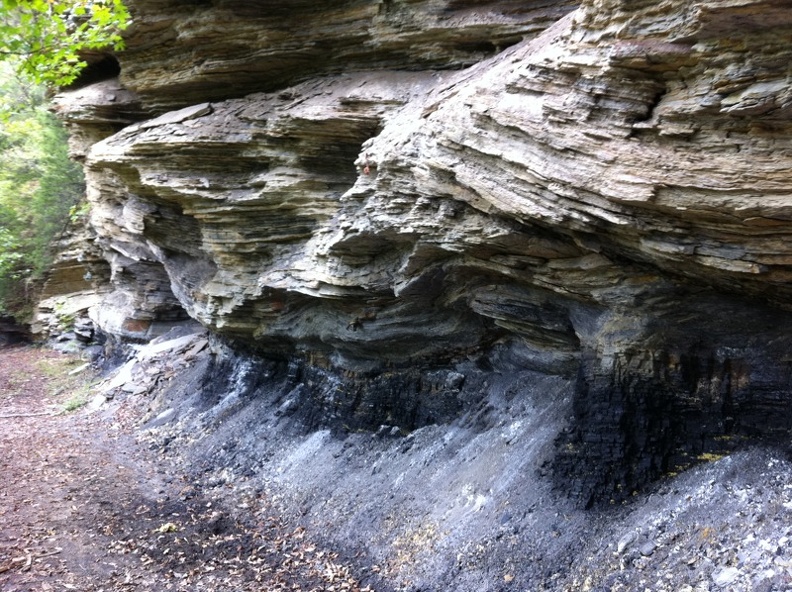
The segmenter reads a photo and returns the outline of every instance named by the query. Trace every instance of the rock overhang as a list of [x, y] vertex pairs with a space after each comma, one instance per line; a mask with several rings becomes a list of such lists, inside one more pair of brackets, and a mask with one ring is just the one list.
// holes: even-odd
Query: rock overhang
[[[201, 4], [184, 13], [177, 3], [134, 2], [140, 12], [128, 53], [121, 56], [123, 82], [139, 94], [122, 101], [150, 115], [95, 144], [87, 159], [93, 222], [111, 265], [114, 289], [97, 321], [109, 332], [141, 340], [189, 316], [242, 347], [264, 354], [319, 360], [340, 374], [476, 361], [486, 368], [494, 360], [559, 376], [578, 376], [578, 395], [614, 408], [591, 421], [591, 407], [579, 407], [577, 441], [599, 442], [603, 458], [633, 444], [654, 459], [627, 477], [638, 482], [678, 462], [675, 450], [693, 433], [692, 418], [658, 446], [618, 427], [628, 406], [644, 409], [661, 432], [665, 414], [713, 414], [704, 431], [702, 451], [730, 430], [759, 431], [758, 418], [766, 402], [783, 417], [789, 294], [789, 131], [782, 19], [772, 27], [735, 30], [726, 24], [775, 14], [777, 3], [758, 0], [742, 8], [714, 3], [623, 6], [614, 2], [535, 3], [519, 8], [512, 3], [341, 3], [295, 7], [314, 16], [301, 22], [303, 36], [334, 30], [322, 39], [328, 59], [305, 59], [299, 36], [251, 35], [282, 18], [281, 5], [255, 6], [256, 22], [245, 23], [232, 3]], [[407, 22], [418, 14], [448, 26], [421, 31]], [[239, 45], [213, 60], [207, 57], [226, 41]], [[240, 48], [268, 40], [267, 56]], [[610, 441], [589, 437], [604, 430], [620, 433]], [[734, 423], [735, 409], [751, 420]], [[106, 118], [107, 100], [96, 106]]]

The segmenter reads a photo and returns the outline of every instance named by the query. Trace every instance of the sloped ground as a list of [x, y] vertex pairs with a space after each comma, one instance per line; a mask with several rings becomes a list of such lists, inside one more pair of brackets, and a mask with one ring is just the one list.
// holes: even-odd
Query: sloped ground
[[[513, 370], [489, 376], [488, 395], [468, 413], [447, 424], [428, 425], [405, 435], [393, 435], [392, 430], [335, 432], [326, 426], [306, 427], [315, 414], [310, 402], [320, 391], [314, 375], [291, 379], [265, 363], [227, 352], [198, 334], [161, 340], [143, 348], [101, 388], [113, 398], [100, 413], [137, 422], [136, 434], [166, 462], [181, 462], [204, 493], [240, 506], [256, 490], [294, 524], [301, 524], [326, 545], [342, 549], [375, 589], [417, 592], [599, 591], [707, 592], [734, 591], [792, 592], [792, 466], [782, 448], [749, 446], [728, 456], [704, 455], [697, 466], [679, 475], [670, 474], [621, 503], [586, 511], [562, 490], [553, 489], [544, 468], [568, 410], [565, 382]], [[227, 355], [229, 364], [216, 362]]]
[[[83, 592], [201, 590], [257, 591], [324, 590], [494, 591], [613, 592], [792, 591], [792, 466], [781, 449], [751, 448], [720, 458], [709, 458], [686, 473], [669, 477], [625, 503], [598, 512], [575, 510], [564, 503], [561, 491], [551, 495], [540, 477], [527, 471], [515, 483], [523, 492], [494, 507], [495, 492], [470, 490], [461, 506], [448, 501], [455, 486], [439, 487], [452, 474], [474, 466], [477, 453], [494, 466], [482, 442], [453, 454], [450, 437], [440, 458], [426, 452], [454, 427], [436, 427], [402, 440], [361, 434], [335, 443], [324, 431], [302, 437], [299, 459], [280, 437], [270, 450], [263, 446], [262, 429], [273, 439], [278, 426], [265, 421], [266, 400], [246, 411], [222, 401], [202, 410], [167, 398], [168, 384], [185, 395], [199, 386], [188, 382], [187, 368], [202, 349], [200, 335], [143, 350], [126, 368], [137, 369], [124, 377], [122, 370], [95, 389], [115, 397], [92, 414], [89, 406], [63, 414], [64, 407], [75, 407], [91, 378], [88, 370], [67, 376], [81, 362], [49, 351], [21, 348], [0, 350], [0, 588], [4, 592], [75, 590]], [[386, 473], [425, 463], [435, 477], [392, 479]], [[394, 500], [387, 500], [379, 482], [384, 474]], [[300, 483], [305, 493], [288, 495], [288, 483]], [[315, 440], [322, 445], [307, 455], [305, 445]], [[449, 513], [459, 532], [440, 519]], [[346, 548], [343, 559], [327, 548]], [[320, 514], [325, 528], [316, 528]]]
[[655, 490], [638, 496], [634, 502], [614, 512], [612, 521], [592, 540], [586, 552], [579, 557], [563, 589], [569, 592], [584, 590], [603, 592], [626, 592], [650, 590], [654, 592], [791, 592], [792, 586], [792, 466], [778, 450], [754, 448], [712, 461], [659, 485]]
[[82, 362], [53, 352], [28, 348], [0, 349], [0, 582], [2, 592], [77, 590], [81, 592], [199, 590], [362, 590], [338, 557], [313, 545], [303, 529], [287, 526], [264, 499], [228, 484], [224, 491], [237, 507], [229, 511], [218, 497], [203, 494], [167, 461], [140, 447], [126, 430], [121, 413], [112, 421], [76, 408], [88, 399], [89, 369], [69, 377], [68, 373]]

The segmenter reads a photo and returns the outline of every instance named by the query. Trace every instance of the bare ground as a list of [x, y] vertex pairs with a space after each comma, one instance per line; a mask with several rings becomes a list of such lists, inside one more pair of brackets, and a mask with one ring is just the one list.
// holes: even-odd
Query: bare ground
[[139, 444], [123, 419], [111, 422], [78, 408], [89, 396], [91, 370], [68, 375], [81, 361], [49, 350], [23, 347], [0, 349], [0, 589], [4, 592], [77, 590], [82, 592], [195, 590], [266, 591], [365, 591], [337, 555], [312, 544], [304, 530], [287, 524], [262, 495], [244, 492], [222, 497], [206, 494], [172, 464]]

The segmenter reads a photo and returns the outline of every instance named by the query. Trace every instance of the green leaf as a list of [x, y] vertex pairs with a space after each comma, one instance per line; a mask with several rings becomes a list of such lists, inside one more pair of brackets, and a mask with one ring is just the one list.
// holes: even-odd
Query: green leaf
[[18, 73], [31, 77], [37, 82], [56, 87], [68, 84], [74, 80], [85, 66], [85, 62], [77, 58], [80, 52], [87, 49], [119, 50], [124, 46], [120, 33], [128, 27], [130, 19], [128, 11], [121, 0], [30, 0], [23, 2], [12, 0], [0, 0], [0, 60], [16, 60]]

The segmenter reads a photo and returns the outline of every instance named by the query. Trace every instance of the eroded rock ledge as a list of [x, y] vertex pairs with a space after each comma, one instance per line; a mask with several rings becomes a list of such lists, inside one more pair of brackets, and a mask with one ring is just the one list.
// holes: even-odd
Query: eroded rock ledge
[[120, 56], [122, 90], [101, 90], [76, 110], [69, 96], [62, 97], [63, 114], [83, 133], [93, 224], [111, 269], [111, 290], [92, 316], [105, 333], [145, 341], [190, 317], [229, 345], [301, 369], [300, 399], [335, 389], [331, 404], [345, 417], [383, 390], [388, 401], [357, 427], [392, 425], [407, 431], [422, 427], [398, 416], [415, 401], [444, 410], [422, 418], [427, 424], [455, 420], [486, 399], [484, 385], [508, 373], [530, 372], [569, 381], [574, 397], [551, 467], [558, 483], [585, 504], [621, 499], [654, 478], [757, 439], [783, 441], [791, 426], [789, 386], [791, 222], [790, 45], [792, 22], [783, 3], [771, 0], [668, 2], [471, 2], [195, 3], [131, 1], [136, 21], [127, 52]]

